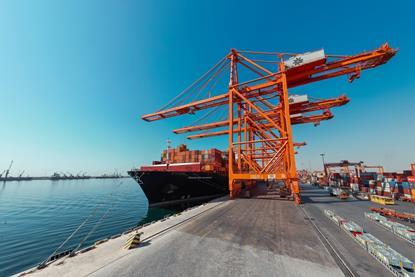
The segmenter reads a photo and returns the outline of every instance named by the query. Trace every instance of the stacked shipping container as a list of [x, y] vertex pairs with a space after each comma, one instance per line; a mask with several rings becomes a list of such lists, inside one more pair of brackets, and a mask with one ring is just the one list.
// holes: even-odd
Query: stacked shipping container
[[163, 151], [160, 161], [153, 161], [153, 166], [142, 166], [140, 170], [149, 170], [164, 171], [168, 170], [173, 171], [212, 172], [227, 172], [228, 154], [227, 152], [223, 152], [214, 148], [207, 150], [189, 150], [185, 144], [181, 144], [176, 148], [170, 148]]
[[393, 197], [396, 199], [401, 198], [411, 200], [415, 200], [415, 177], [406, 175], [412, 171], [407, 171], [406, 174], [392, 173], [384, 173], [383, 175], [375, 173], [369, 172], [361, 174], [359, 182], [359, 188], [361, 192], [380, 195], [382, 196]]

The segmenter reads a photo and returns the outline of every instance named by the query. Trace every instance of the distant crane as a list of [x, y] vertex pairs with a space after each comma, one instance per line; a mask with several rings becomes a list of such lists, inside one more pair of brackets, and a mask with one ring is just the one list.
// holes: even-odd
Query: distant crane
[[54, 172], [52, 176], [52, 178], [60, 178], [61, 176], [58, 172]]
[[363, 172], [366, 172], [367, 167], [368, 168], [373, 169], [377, 169], [377, 173], [383, 175], [384, 173], [384, 168], [383, 166], [373, 165], [362, 165]]
[[13, 159], [10, 164], [8, 169], [6, 170], [5, 175], [5, 179], [7, 179], [10, 172], [11, 166], [12, 168], [13, 161]]
[[23, 174], [24, 174], [25, 170], [24, 170], [20, 173], [19, 178], [22, 178]]
[[0, 175], [0, 179], [6, 171], [5, 169]]

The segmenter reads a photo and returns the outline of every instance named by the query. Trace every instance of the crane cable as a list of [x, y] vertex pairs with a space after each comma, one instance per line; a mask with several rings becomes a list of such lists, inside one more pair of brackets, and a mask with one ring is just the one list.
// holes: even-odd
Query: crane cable
[[97, 211], [99, 206], [103, 204], [101, 203], [102, 204], [97, 204], [93, 210], [83, 222], [74, 230], [60, 246], [46, 259], [38, 265], [38, 268], [44, 266], [66, 243], [77, 233], [96, 212]]
[[[209, 96], [210, 93], [215, 86], [219, 78], [217, 77], [220, 76], [224, 70], [230, 63], [230, 62], [225, 60], [225, 62], [223, 62], [215, 73], [207, 80], [206, 80], [202, 86], [198, 88], [198, 92], [199, 91], [192, 100], [194, 101], [197, 100], [197, 99], [203, 90], [207, 87], [210, 82], [212, 82], [207, 92], [207, 96], [210, 98], [212, 96]], [[216, 83], [211, 81], [215, 79], [216, 79]]]
[[226, 109], [222, 106], [217, 106], [209, 111], [199, 118], [194, 121], [189, 125], [187, 126], [192, 126], [200, 124], [206, 123], [207, 120], [205, 120], [209, 118], [212, 120], [213, 117], [211, 117], [212, 114], [216, 116], [214, 121], [222, 121], [227, 120], [227, 109]]
[[[189, 93], [186, 95], [175, 104], [177, 105], [181, 105], [185, 103], [186, 101], [191, 103], [190, 99], [194, 101], [198, 98], [201, 93], [205, 88], [207, 84], [217, 77], [217, 75], [221, 73], [226, 65], [230, 62], [225, 59], [224, 59], [218, 63], [215, 67], [215, 71], [209, 72], [212, 74], [207, 75], [207, 74], [196, 83], [193, 89], [188, 91]], [[194, 92], [193, 94], [189, 92]]]
[[[114, 203], [112, 201], [112, 204], [101, 217], [95, 224], [88, 234], [83, 238], [75, 249], [71, 251], [70, 255], [76, 252], [82, 245], [95, 231], [98, 227], [102, 221], [114, 207]], [[116, 189], [120, 187], [120, 186], [123, 182], [121, 181], [116, 187], [114, 190]], [[110, 194], [110, 202], [113, 195], [114, 191], [111, 193]]]
[[96, 230], [102, 221], [109, 213], [114, 207], [113, 203], [95, 224], [88, 234], [82, 239], [75, 249], [74, 249], [70, 252], [69, 256], [71, 256], [77, 251], [78, 251], [83, 244]]
[[209, 111], [199, 118], [192, 122], [189, 126], [191, 126], [201, 123], [204, 119], [208, 118], [211, 114], [215, 113], [221, 106], [218, 106], [214, 108]]
[[[216, 86], [219, 80], [223, 77], [222, 73], [223, 73], [225, 68], [231, 64], [228, 63], [224, 63], [211, 79], [208, 81], [212, 81], [214, 77], [215, 78], [217, 79], [213, 82], [211, 84], [208, 89], [208, 95], [209, 99], [211, 97], [210, 93]], [[217, 106], [203, 115], [199, 118], [192, 122], [191, 126], [194, 125], [198, 124], [220, 109], [221, 108], [223, 108], [221, 106]]]
[[216, 80], [213, 82], [211, 84], [208, 89], [208, 98], [212, 97], [211, 96], [211, 93], [216, 86], [219, 81], [221, 81], [224, 75], [224, 74], [221, 73], [225, 72], [223, 71], [229, 67], [230, 69], [230, 62], [228, 62], [223, 65], [221, 69], [219, 69], [217, 73]]
[[209, 74], [224, 61], [226, 60], [228, 55], [227, 55], [218, 62], [210, 69], [185, 89], [170, 101], [165, 105], [158, 110], [159, 111], [163, 110], [164, 109], [176, 101], [178, 98], [182, 96], [191, 89], [199, 82], [203, 79]]
[[[103, 203], [98, 203], [100, 204], [97, 204], [89, 215], [67, 238], [50, 256], [39, 264], [38, 267], [39, 268], [43, 267], [68, 241], [86, 224], [93, 215], [95, 215], [98, 209]], [[98, 226], [101, 220], [105, 218], [105, 217], [108, 213], [113, 207], [113, 205], [112, 205], [97, 222], [92, 229], [76, 248], [77, 249], [81, 246], [84, 241], [93, 233]], [[124, 181], [120, 181], [113, 191], [109, 194], [110, 198], [111, 198], [116, 188], [117, 190], [123, 182]], [[73, 249], [70, 253], [74, 253]]]

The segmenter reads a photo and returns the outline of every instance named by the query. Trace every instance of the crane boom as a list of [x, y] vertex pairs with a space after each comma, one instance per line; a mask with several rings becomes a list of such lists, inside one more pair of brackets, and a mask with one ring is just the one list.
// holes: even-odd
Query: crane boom
[[[292, 88], [298, 86], [307, 84], [326, 79], [349, 74], [349, 82], [360, 77], [360, 71], [375, 67], [385, 63], [395, 55], [398, 50], [391, 48], [387, 43], [380, 47], [372, 51], [365, 52], [352, 56], [340, 56], [333, 57], [328, 54], [324, 63], [308, 70], [299, 70], [296, 68], [288, 69], [283, 72], [280, 71], [245, 82], [235, 84], [229, 88], [236, 88], [240, 89], [246, 98], [250, 98], [267, 95], [276, 91], [275, 87], [277, 83], [277, 79], [282, 73], [286, 73], [287, 88]], [[160, 111], [142, 116], [142, 119], [146, 121], [153, 121], [189, 113], [217, 106], [228, 104], [228, 97], [229, 93], [224, 93], [219, 95]], [[264, 80], [265, 82], [249, 86], [247, 85]]]
[[13, 160], [12, 160], [8, 168], [5, 173], [5, 178], [6, 180], [9, 175], [11, 168], [13, 164]]
[[[295, 124], [313, 123], [318, 124], [320, 121], [332, 119], [333, 115], [330, 111], [327, 111], [322, 114], [318, 115], [293, 117], [291, 120], [292, 124], [297, 125]], [[220, 130], [222, 131], [211, 132], [192, 135], [191, 135], [186, 138], [191, 139], [197, 139], [210, 137], [217, 136], [225, 135], [229, 134], [229, 130]], [[192, 131], [203, 130], [207, 130], [200, 126], [196, 126], [194, 127], [198, 127], [198, 129]], [[273, 127], [270, 125], [272, 124], [266, 124], [262, 127], [267, 128]], [[240, 133], [244, 130], [237, 130], [236, 128], [235, 133]], [[255, 129], [251, 127], [247, 130], [252, 130]], [[234, 121], [234, 125], [238, 124]], [[207, 129], [212, 129], [209, 127], [207, 127]], [[228, 124], [228, 121], [225, 122]], [[181, 133], [176, 133], [179, 134]]]
[[[349, 100], [345, 95], [335, 98], [310, 102], [309, 101], [300, 103], [290, 104], [290, 115], [302, 114], [308, 112], [316, 111], [321, 110], [326, 110], [335, 107], [341, 106], [347, 104]], [[173, 132], [177, 134], [181, 134], [186, 132], [190, 132], [228, 126], [229, 122], [227, 119], [222, 121], [214, 122], [202, 125], [189, 126], [173, 130]], [[332, 114], [330, 117], [325, 117], [321, 120], [317, 120], [317, 118], [311, 116], [308, 118], [314, 118], [314, 120], [307, 120], [306, 118], [304, 122], [298, 121], [294, 124], [304, 123], [315, 122], [332, 118]], [[270, 116], [272, 116], [276, 111], [274, 109], [264, 113]], [[234, 124], [237, 124], [237, 120], [234, 120]]]

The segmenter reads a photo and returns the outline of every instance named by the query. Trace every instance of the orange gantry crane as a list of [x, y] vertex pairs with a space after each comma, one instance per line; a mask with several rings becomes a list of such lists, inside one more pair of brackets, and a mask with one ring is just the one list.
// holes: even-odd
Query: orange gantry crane
[[[278, 180], [284, 183], [280, 190], [281, 195], [289, 194], [297, 203], [301, 202], [295, 159], [295, 146], [300, 146], [305, 144], [293, 142], [292, 124], [317, 123], [332, 118], [331, 108], [344, 105], [350, 100], [345, 96], [329, 99], [312, 99], [307, 96], [289, 94], [288, 89], [347, 74], [350, 82], [360, 77], [361, 71], [386, 63], [398, 51], [384, 44], [380, 48], [355, 55], [326, 55], [323, 50], [301, 54], [269, 52], [240, 51], [233, 49], [210, 70], [157, 112], [141, 116], [145, 121], [153, 121], [208, 110], [202, 118], [204, 120], [223, 113], [223, 119], [201, 124], [201, 119], [191, 125], [173, 131], [178, 134], [189, 133], [199, 131], [203, 132], [188, 136], [189, 139], [203, 138], [228, 134], [228, 155], [229, 189], [231, 197], [237, 196], [243, 187], [249, 187], [257, 181]], [[229, 73], [229, 78], [223, 80], [224, 71]], [[206, 130], [219, 129], [214, 131]]]
[[360, 171], [362, 167], [363, 162], [350, 162], [347, 160], [342, 160], [341, 162], [335, 163], [325, 163], [324, 166], [324, 171], [327, 179], [329, 179], [332, 172], [331, 169], [334, 168], [339, 168], [341, 172], [346, 174], [350, 176], [351, 173], [350, 168], [354, 168], [354, 175], [356, 176], [360, 176]]
[[379, 165], [363, 165], [362, 163], [362, 171], [365, 172], [366, 172], [366, 169], [377, 169], [377, 173], [383, 175], [384, 173], [384, 167]]

